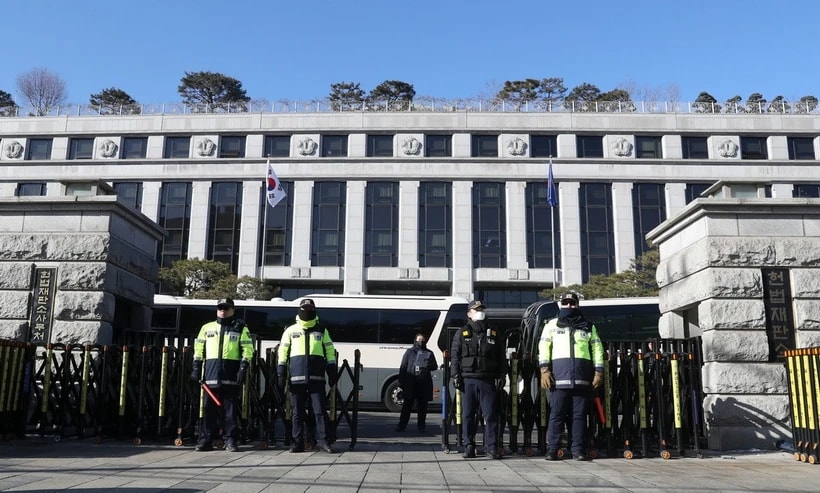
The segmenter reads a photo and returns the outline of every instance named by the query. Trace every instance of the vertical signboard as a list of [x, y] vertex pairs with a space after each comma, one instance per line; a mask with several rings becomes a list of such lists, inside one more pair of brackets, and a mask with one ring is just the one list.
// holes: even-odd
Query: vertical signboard
[[56, 289], [57, 268], [35, 268], [33, 300], [29, 338], [30, 342], [34, 343], [49, 342], [51, 337], [52, 322]]
[[795, 332], [793, 320], [792, 303], [790, 291], [789, 269], [765, 268], [762, 270], [764, 297], [764, 303], [766, 315], [766, 328], [769, 347], [769, 361], [785, 361], [784, 350], [795, 349]]

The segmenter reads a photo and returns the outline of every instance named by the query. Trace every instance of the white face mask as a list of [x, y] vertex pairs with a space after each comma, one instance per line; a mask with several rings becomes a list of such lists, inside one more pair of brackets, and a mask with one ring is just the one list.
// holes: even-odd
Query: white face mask
[[482, 311], [475, 311], [473, 315], [473, 320], [476, 321], [481, 321], [485, 320], [486, 314]]

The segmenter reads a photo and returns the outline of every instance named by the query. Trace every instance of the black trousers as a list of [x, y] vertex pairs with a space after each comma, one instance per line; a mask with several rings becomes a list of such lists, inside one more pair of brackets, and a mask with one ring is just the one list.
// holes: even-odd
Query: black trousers
[[493, 381], [470, 378], [464, 378], [464, 389], [462, 393], [462, 434], [465, 445], [476, 445], [475, 437], [478, 425], [477, 413], [479, 405], [485, 422], [485, 449], [488, 454], [496, 449], [499, 417], [495, 386]]
[[309, 400], [313, 413], [316, 426], [316, 438], [318, 444], [322, 444], [329, 445], [327, 433], [327, 417], [326, 412], [327, 408], [324, 381], [321, 385], [315, 384], [290, 384], [292, 412], [292, 437], [294, 441], [299, 444], [305, 444], [305, 421], [307, 414], [307, 405]]
[[417, 426], [419, 431], [423, 431], [426, 426], [426, 420], [428, 401], [425, 397], [424, 392], [419, 388], [415, 388], [408, 392], [404, 392], [405, 396], [401, 410], [398, 428], [402, 430], [406, 428], [414, 406], [417, 411]]
[[220, 426], [222, 430], [221, 437], [226, 441], [230, 439], [236, 441], [239, 437], [239, 421], [241, 386], [237, 385], [223, 385], [216, 387], [211, 387], [212, 391], [221, 402], [221, 408], [205, 393], [205, 408], [200, 433], [200, 441], [211, 442], [215, 437], [219, 437]]
[[[582, 387], [570, 389], [556, 389], [552, 391], [550, 399], [551, 406], [547, 434], [547, 441], [548, 449], [553, 451], [558, 449], [560, 434], [563, 428], [564, 422], [568, 415], [571, 417], [571, 423], [567, 423], [567, 427], [571, 434], [571, 450], [574, 455], [586, 452], [587, 418], [590, 395], [590, 387]], [[571, 406], [571, 413], [567, 412]]]

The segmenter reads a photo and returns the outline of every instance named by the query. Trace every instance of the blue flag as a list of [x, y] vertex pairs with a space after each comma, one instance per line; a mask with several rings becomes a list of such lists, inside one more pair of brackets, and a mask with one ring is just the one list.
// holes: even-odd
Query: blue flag
[[553, 175], [552, 164], [552, 159], [549, 163], [548, 182], [548, 190], [547, 201], [550, 206], [554, 207], [558, 205], [558, 199], [555, 186]]

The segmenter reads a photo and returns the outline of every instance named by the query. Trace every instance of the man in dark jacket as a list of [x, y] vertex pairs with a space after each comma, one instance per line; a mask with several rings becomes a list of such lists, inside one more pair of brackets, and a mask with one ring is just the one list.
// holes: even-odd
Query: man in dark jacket
[[587, 420], [588, 409], [591, 398], [591, 389], [599, 387], [603, 381], [604, 359], [603, 345], [598, 336], [596, 327], [584, 318], [579, 308], [579, 296], [575, 293], [567, 293], [562, 296], [560, 309], [557, 317], [546, 322], [540, 338], [538, 358], [541, 375], [541, 388], [552, 390], [550, 402], [551, 406], [547, 435], [547, 460], [558, 460], [559, 435], [563, 427], [568, 408], [571, 408], [571, 450], [575, 459], [581, 461], [591, 460], [586, 450]]
[[431, 372], [437, 369], [437, 362], [433, 353], [426, 346], [426, 341], [424, 335], [419, 333], [415, 337], [414, 345], [404, 353], [399, 370], [399, 381], [402, 391], [403, 403], [397, 431], [404, 432], [415, 403], [417, 411], [417, 429], [419, 433], [425, 433], [427, 406], [433, 395], [433, 385]]
[[476, 458], [476, 449], [477, 413], [479, 405], [485, 421], [485, 453], [495, 459], [502, 459], [503, 453], [497, 447], [499, 405], [497, 399], [497, 391], [503, 388], [505, 382], [506, 358], [503, 336], [485, 320], [485, 306], [481, 301], [475, 300], [468, 304], [468, 323], [453, 339], [451, 354], [451, 371], [456, 389], [462, 392], [463, 435], [465, 442], [464, 458]]
[[226, 450], [232, 452], [238, 451], [237, 444], [241, 387], [254, 352], [252, 340], [243, 320], [235, 316], [235, 305], [232, 299], [226, 298], [218, 301], [216, 315], [217, 319], [202, 326], [194, 344], [194, 358], [191, 378], [197, 382], [201, 381], [206, 384], [220, 401], [221, 408], [208, 396], [205, 400], [204, 416], [196, 451], [208, 451], [213, 449], [212, 439], [221, 426]]

